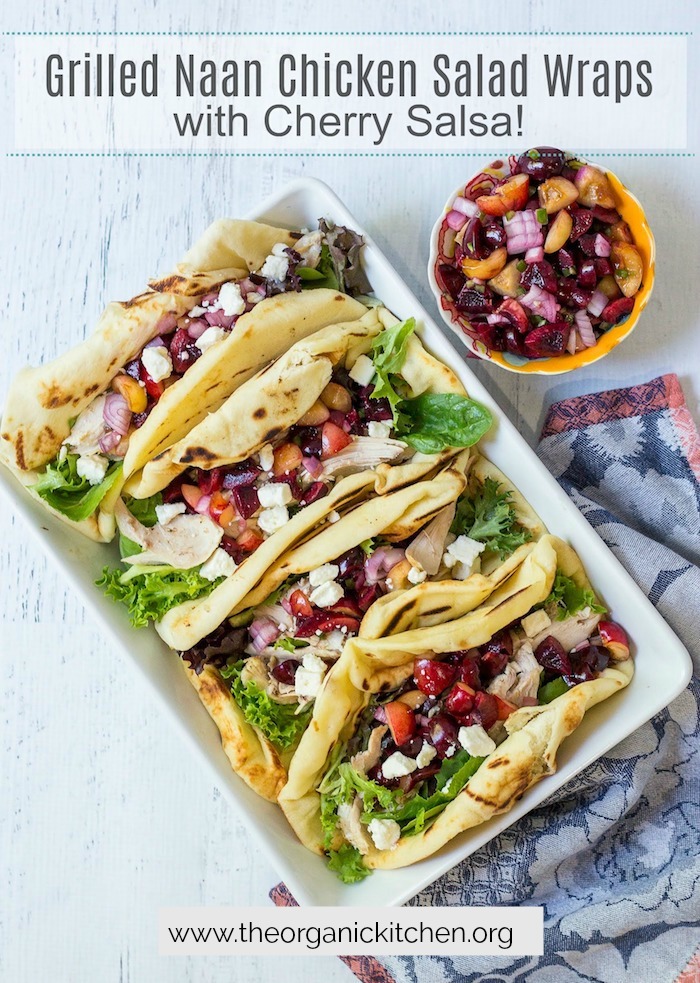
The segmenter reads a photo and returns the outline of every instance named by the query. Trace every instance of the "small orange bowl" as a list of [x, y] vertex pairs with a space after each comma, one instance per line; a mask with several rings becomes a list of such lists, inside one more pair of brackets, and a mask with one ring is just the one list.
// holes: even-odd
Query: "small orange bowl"
[[[611, 171], [601, 167], [605, 171], [614, 191], [617, 211], [629, 226], [636, 246], [640, 253], [643, 265], [642, 285], [634, 297], [634, 308], [625, 320], [612, 326], [602, 334], [595, 345], [575, 353], [545, 358], [529, 359], [507, 352], [491, 351], [470, 329], [469, 320], [457, 311], [453, 300], [439, 285], [436, 275], [438, 266], [450, 258], [443, 255], [441, 249], [446, 225], [445, 218], [457, 197], [463, 195], [467, 181], [452, 193], [432, 231], [428, 276], [442, 318], [467, 348], [478, 357], [498, 365], [510, 372], [554, 375], [566, 373], [598, 361], [630, 335], [649, 300], [653, 288], [655, 272], [655, 242], [643, 209], [639, 201]], [[491, 166], [480, 172], [494, 175], [498, 180], [509, 175], [506, 163], [499, 167]], [[579, 161], [589, 164], [580, 157], [575, 157]]]

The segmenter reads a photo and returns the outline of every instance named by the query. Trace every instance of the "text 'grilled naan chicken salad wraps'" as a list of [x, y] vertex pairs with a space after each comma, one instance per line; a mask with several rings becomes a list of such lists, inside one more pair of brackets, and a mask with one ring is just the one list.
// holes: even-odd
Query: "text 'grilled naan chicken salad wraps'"
[[344, 292], [363, 293], [369, 288], [357, 258], [362, 239], [348, 229], [331, 227], [323, 219], [315, 232], [292, 232], [249, 221], [219, 220], [208, 229], [169, 276], [151, 282], [148, 290], [130, 301], [109, 304], [90, 338], [45, 366], [24, 369], [14, 380], [7, 398], [0, 430], [0, 459], [47, 508], [91, 538], [108, 542], [114, 535], [114, 506], [123, 480], [144, 466], [155, 454], [183, 436], [264, 365], [284, 352], [297, 340], [329, 324], [360, 317], [366, 308]]
[[313, 715], [290, 764], [288, 781], [279, 796], [280, 805], [301, 841], [311, 850], [328, 856], [330, 866], [346, 883], [362, 879], [374, 868], [398, 868], [430, 856], [456, 835], [510, 809], [531, 785], [555, 770], [558, 746], [579, 724], [586, 710], [629, 684], [633, 671], [627, 637], [620, 625], [608, 620], [574, 552], [560, 540], [547, 535], [528, 547], [528, 557], [484, 600], [473, 578], [451, 585], [462, 616], [447, 621], [442, 584], [422, 584], [401, 595], [408, 621], [423, 626], [372, 641], [360, 638], [349, 641], [315, 700]]
[[[155, 619], [159, 633], [172, 648], [185, 651], [220, 626], [282, 555], [365, 499], [405, 489], [434, 474], [462, 448], [474, 445], [492, 424], [491, 413], [468, 397], [454, 373], [428, 353], [414, 334], [414, 319], [401, 322], [379, 305], [352, 322], [332, 325], [295, 344], [280, 358], [242, 386], [181, 441], [168, 448], [128, 481], [125, 491], [134, 497], [117, 510], [117, 521], [127, 546], [123, 562], [129, 568], [105, 573], [103, 583], [111, 597], [126, 603], [136, 624]], [[149, 530], [136, 521], [140, 512], [152, 509], [157, 521]]]
[[[410, 606], [402, 604], [402, 595], [415, 583], [442, 581], [444, 606], [457, 611], [453, 578], [470, 579], [469, 599], [486, 597], [516, 568], [527, 552], [521, 544], [545, 531], [526, 504], [511, 506], [506, 479], [476, 452], [465, 450], [430, 479], [362, 502], [276, 561], [225, 622], [181, 655], [191, 680], [221, 732], [223, 745], [235, 770], [259, 793], [274, 798], [286, 779], [286, 765], [310, 718], [312, 704], [327, 674], [352, 636], [375, 637], [402, 630], [411, 620]], [[466, 545], [477, 550], [470, 565], [454, 559], [451, 548], [464, 557]], [[442, 558], [434, 568], [425, 541], [442, 551]], [[413, 552], [426, 558], [430, 571], [411, 557]], [[477, 574], [484, 557], [490, 575]], [[467, 539], [465, 528], [483, 541]]]

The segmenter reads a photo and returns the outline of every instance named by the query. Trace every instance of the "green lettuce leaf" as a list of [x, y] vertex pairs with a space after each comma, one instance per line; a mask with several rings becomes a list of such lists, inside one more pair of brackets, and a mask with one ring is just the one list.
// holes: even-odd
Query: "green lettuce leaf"
[[272, 647], [282, 649], [293, 654], [298, 648], [308, 647], [310, 643], [306, 640], [286, 636], [278, 638], [274, 643]]
[[509, 502], [512, 493], [508, 490], [500, 492], [498, 482], [488, 477], [473, 498], [465, 492], [458, 501], [454, 519], [450, 531], [458, 536], [465, 535], [474, 540], [485, 544], [487, 550], [498, 554], [503, 560], [531, 538], [530, 533], [518, 524], [516, 512]]
[[593, 612], [604, 614], [608, 611], [599, 601], [592, 590], [580, 587], [569, 577], [558, 571], [550, 594], [540, 606], [546, 608], [556, 608], [555, 620], [562, 621], [587, 607]]
[[310, 703], [300, 712], [296, 713], [299, 704], [281, 704], [271, 699], [266, 692], [251, 681], [244, 684], [240, 676], [246, 660], [242, 660], [221, 670], [221, 675], [230, 682], [232, 692], [247, 721], [252, 725], [260, 729], [270, 742], [280, 749], [285, 750], [295, 745], [308, 725], [314, 704]]
[[566, 683], [563, 678], [559, 677], [539, 687], [537, 696], [539, 704], [548, 704], [558, 697], [562, 695], [570, 688]]
[[[134, 564], [127, 570], [104, 568], [102, 577], [95, 584], [104, 590], [107, 596], [127, 606], [133, 627], [144, 627], [151, 621], [158, 621], [172, 608], [181, 603], [208, 595], [225, 578], [220, 578], [212, 582], [200, 576], [198, 567], [190, 570], [181, 570], [168, 566], [141, 566]], [[127, 548], [135, 545], [126, 539]]]
[[348, 844], [344, 844], [336, 851], [332, 850], [328, 852], [329, 859], [328, 864], [329, 869], [335, 873], [342, 882], [349, 884], [359, 882], [372, 872], [365, 866], [360, 851]]
[[319, 262], [316, 268], [301, 266], [297, 267], [296, 272], [302, 280], [302, 289], [326, 288], [333, 290], [342, 290], [335, 268], [328, 245], [323, 243]]
[[78, 454], [67, 454], [63, 460], [56, 459], [48, 464], [36, 483], [32, 486], [34, 491], [54, 509], [73, 521], [78, 522], [86, 519], [95, 512], [101, 502], [120, 477], [122, 470], [122, 462], [110, 462], [104, 478], [98, 485], [92, 485], [77, 473]]
[[491, 413], [487, 408], [466, 397], [453, 393], [425, 393], [420, 396], [400, 402], [395, 436], [403, 440], [418, 451], [427, 454], [437, 453], [448, 447], [468, 447], [474, 445], [491, 427], [493, 420]]
[[436, 775], [437, 788], [436, 792], [428, 796], [417, 794], [409, 796], [403, 805], [379, 813], [366, 807], [362, 817], [368, 823], [372, 818], [391, 819], [399, 823], [402, 835], [414, 835], [422, 831], [444, 808], [448, 803], [455, 799], [486, 758], [480, 757], [472, 757], [466, 750], [461, 750], [451, 758], [443, 760], [440, 771]]
[[371, 398], [387, 397], [396, 421], [397, 407], [402, 398], [396, 387], [405, 388], [400, 373], [405, 360], [408, 340], [416, 328], [414, 317], [383, 331], [372, 342], [372, 360], [377, 374]]
[[154, 495], [145, 499], [137, 499], [129, 497], [124, 497], [124, 503], [133, 516], [146, 527], [150, 527], [155, 526], [158, 520], [155, 508], [163, 504], [162, 494], [159, 492]]

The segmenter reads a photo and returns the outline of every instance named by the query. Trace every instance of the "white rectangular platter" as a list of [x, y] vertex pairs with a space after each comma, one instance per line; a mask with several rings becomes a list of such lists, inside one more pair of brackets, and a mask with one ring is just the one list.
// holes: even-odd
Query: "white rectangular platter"
[[[506, 473], [540, 515], [551, 532], [567, 540], [576, 549], [596, 589], [618, 621], [631, 633], [637, 671], [629, 688], [590, 711], [560, 752], [558, 772], [532, 788], [511, 811], [455, 839], [436, 855], [416, 865], [396, 871], [377, 872], [358, 885], [344, 885], [327, 870], [324, 861], [300, 846], [279, 809], [256, 796], [232, 771], [221, 747], [217, 730], [182, 671], [178, 659], [151, 629], [132, 629], [125, 609], [103, 596], [94, 583], [106, 563], [116, 562], [116, 549], [84, 540], [38, 507], [6, 470], [0, 467], [0, 487], [50, 557], [56, 562], [114, 646], [150, 687], [161, 709], [193, 751], [195, 767], [206, 769], [302, 905], [400, 905], [538, 805], [553, 792], [664, 708], [688, 685], [692, 661], [684, 647], [518, 433], [365, 232], [364, 264], [376, 294], [399, 318], [416, 317], [425, 346], [457, 372], [471, 396], [491, 408], [497, 421], [482, 447], [487, 456]], [[247, 217], [290, 228], [313, 227], [320, 216], [363, 232], [363, 228], [325, 184], [313, 179], [297, 179], [266, 200]], [[66, 347], [76, 340], [65, 338]]]

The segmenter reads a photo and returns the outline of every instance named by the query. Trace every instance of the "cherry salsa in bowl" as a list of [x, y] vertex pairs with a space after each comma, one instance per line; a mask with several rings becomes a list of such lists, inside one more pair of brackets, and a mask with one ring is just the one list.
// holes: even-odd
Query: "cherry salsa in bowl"
[[[431, 274], [444, 319], [459, 332], [475, 354], [497, 361], [513, 370], [562, 372], [601, 357], [630, 331], [649, 294], [653, 277], [653, 242], [638, 202], [612, 174], [552, 147], [539, 147], [510, 158], [507, 165], [498, 161], [468, 182], [451, 200], [434, 233]], [[645, 235], [637, 235], [641, 220]]]

